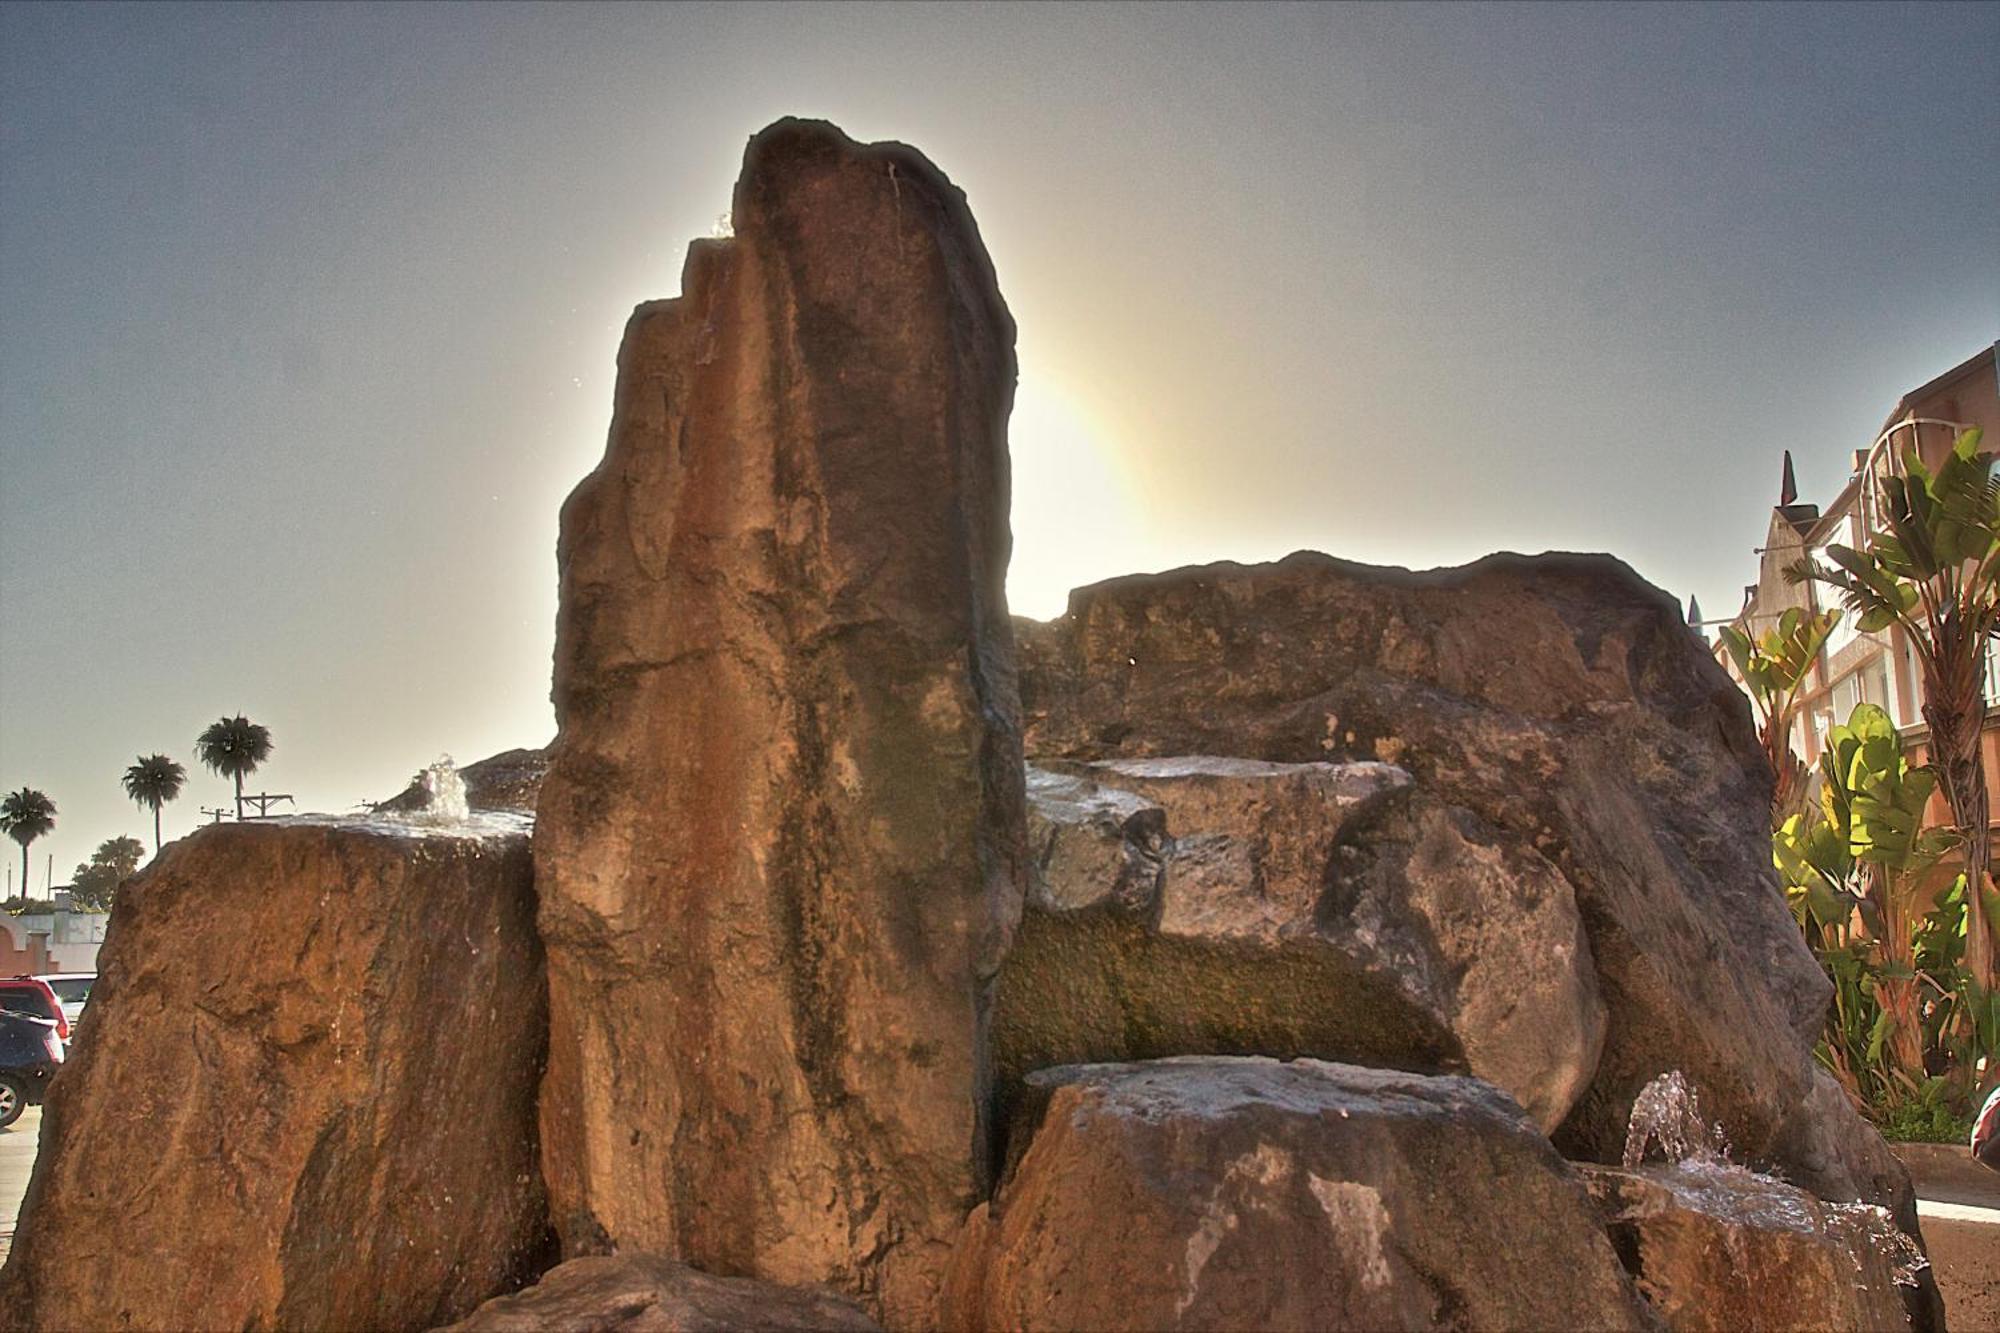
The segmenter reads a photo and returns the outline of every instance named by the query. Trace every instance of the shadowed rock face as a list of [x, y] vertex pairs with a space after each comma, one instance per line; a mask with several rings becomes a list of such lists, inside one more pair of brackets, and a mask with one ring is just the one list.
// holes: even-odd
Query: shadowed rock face
[[994, 1038], [1003, 1094], [1038, 1066], [1194, 1054], [1309, 1056], [1429, 1072], [1471, 1071], [1506, 1089], [1548, 1130], [1561, 1122], [1596, 1069], [1606, 1019], [1569, 885], [1532, 849], [1498, 847], [1472, 819], [1431, 802], [1409, 812], [1410, 774], [1381, 761], [1282, 764], [1211, 756], [1180, 756], [1029, 768], [1031, 875], [1027, 911], [1002, 971]]
[[1044, 1070], [1028, 1080], [1043, 1106], [1016, 1131], [1032, 1138], [992, 1204], [975, 1215], [951, 1277], [944, 1327], [990, 1330], [1642, 1329], [1640, 1306], [1577, 1178], [1509, 1099], [1474, 1079], [1426, 1077], [1305, 1060], [1185, 1058]]
[[0, 1320], [35, 1329], [409, 1328], [450, 1320], [532, 1275], [546, 1262], [548, 1227], [536, 1149], [535, 1095], [546, 1037], [544, 987], [525, 832], [397, 831], [386, 820], [360, 827], [279, 821], [211, 826], [175, 844], [119, 894], [89, 1010], [43, 1116], [40, 1154], [0, 1293]]
[[903, 1325], [923, 1321], [951, 1235], [984, 1188], [986, 996], [1021, 895], [1023, 801], [1011, 637], [1003, 586], [1008, 548], [1005, 425], [1014, 383], [1013, 328], [964, 199], [923, 156], [901, 145], [859, 146], [825, 124], [782, 121], [751, 141], [734, 201], [734, 238], [691, 248], [679, 299], [641, 306], [626, 329], [608, 454], [563, 510], [555, 696], [560, 732], [539, 800], [535, 851], [550, 972], [553, 1038], [541, 1120], [555, 1217], [570, 1255], [610, 1245], [672, 1253], [713, 1272], [836, 1284]]
[[[1397, 824], [1358, 833], [1337, 869], [1332, 901], [1408, 878], [1415, 863], [1435, 882], [1497, 860], [1527, 866], [1524, 894], [1571, 897], [1589, 946], [1577, 959], [1522, 957], [1524, 970], [1594, 967], [1608, 1019], [1601, 1055], [1556, 1138], [1575, 1157], [1616, 1160], [1633, 1097], [1646, 1081], [1672, 1067], [1686, 1071], [1740, 1150], [1757, 1159], [1783, 1148], [1812, 1084], [1809, 1051], [1829, 991], [1776, 889], [1763, 822], [1769, 780], [1740, 695], [1687, 631], [1671, 601], [1607, 556], [1494, 557], [1463, 569], [1416, 575], [1301, 554], [1268, 566], [1214, 565], [1104, 583], [1075, 592], [1065, 618], [1020, 627], [1027, 750], [1036, 761], [1222, 753], [1279, 762], [1367, 759], [1399, 764], [1414, 780]], [[1458, 928], [1477, 932], [1484, 893], [1469, 885]], [[1448, 828], [1459, 845], [1449, 856], [1427, 856], [1421, 848]]]
[[447, 1333], [544, 1333], [548, 1330], [587, 1330], [591, 1333], [730, 1333], [750, 1329], [774, 1333], [880, 1333], [879, 1326], [851, 1303], [825, 1287], [787, 1287], [750, 1279], [713, 1277], [668, 1259], [642, 1254], [574, 1258], [545, 1274], [533, 1288], [488, 1302]]

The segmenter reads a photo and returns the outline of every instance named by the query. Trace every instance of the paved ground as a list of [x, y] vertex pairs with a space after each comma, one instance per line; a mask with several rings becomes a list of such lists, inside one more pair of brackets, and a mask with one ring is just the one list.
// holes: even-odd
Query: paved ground
[[1947, 1324], [1955, 1333], [2000, 1330], [2000, 1174], [1975, 1163], [1965, 1147], [1950, 1145], [1897, 1145], [1897, 1153], [1910, 1169], [1919, 1197], [1919, 1212], [1933, 1270], [1946, 1304]]
[[1957, 1333], [2000, 1330], [2000, 1210], [1972, 1208], [1964, 1205], [1919, 1203], [1922, 1228], [1936, 1280], [1945, 1303], [1948, 1328]]
[[11, 1246], [19, 1206], [28, 1184], [37, 1153], [42, 1112], [40, 1106], [30, 1106], [13, 1125], [0, 1130], [0, 1259], [4, 1259]]

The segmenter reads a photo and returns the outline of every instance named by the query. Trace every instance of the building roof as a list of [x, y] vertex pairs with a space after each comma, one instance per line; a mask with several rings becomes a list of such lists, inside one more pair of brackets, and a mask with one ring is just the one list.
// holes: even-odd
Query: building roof
[[1926, 383], [1905, 393], [1893, 408], [1878, 431], [1877, 438], [1886, 433], [1912, 411], [1915, 404], [1979, 369], [1992, 367], [1995, 359], [1995, 345], [1989, 345], [1963, 362]]

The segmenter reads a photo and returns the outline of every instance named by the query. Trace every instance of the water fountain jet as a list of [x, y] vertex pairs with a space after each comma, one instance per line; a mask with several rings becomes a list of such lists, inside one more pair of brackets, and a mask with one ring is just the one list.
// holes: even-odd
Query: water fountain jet
[[466, 786], [450, 755], [444, 754], [420, 773], [421, 785], [428, 799], [422, 808], [402, 815], [411, 822], [431, 826], [464, 825], [471, 817]]

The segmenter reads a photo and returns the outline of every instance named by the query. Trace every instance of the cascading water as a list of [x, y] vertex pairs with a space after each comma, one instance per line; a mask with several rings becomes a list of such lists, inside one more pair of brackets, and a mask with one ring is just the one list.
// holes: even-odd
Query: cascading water
[[[1772, 1179], [1728, 1160], [1730, 1145], [1719, 1124], [1703, 1118], [1698, 1094], [1683, 1072], [1674, 1069], [1651, 1080], [1634, 1100], [1621, 1165], [1629, 1171], [1643, 1168], [1649, 1151], [1657, 1147], [1664, 1169], [1673, 1173], [1697, 1196], [1710, 1192], [1740, 1196], [1743, 1184], [1769, 1183]], [[1793, 1216], [1792, 1225], [1807, 1225], [1847, 1239], [1850, 1257], [1866, 1249], [1886, 1257], [1893, 1267], [1896, 1283], [1913, 1286], [1929, 1261], [1883, 1207], [1855, 1202], [1820, 1202], [1820, 1222]], [[1863, 1272], [1858, 1256], [1854, 1260], [1857, 1277]]]
[[1856, 1247], [1865, 1246], [1887, 1257], [1894, 1267], [1894, 1279], [1899, 1285], [1912, 1286], [1917, 1284], [1919, 1273], [1930, 1267], [1930, 1262], [1913, 1240], [1898, 1227], [1888, 1212], [1879, 1206], [1852, 1202], [1823, 1204], [1830, 1231], [1847, 1234]]

